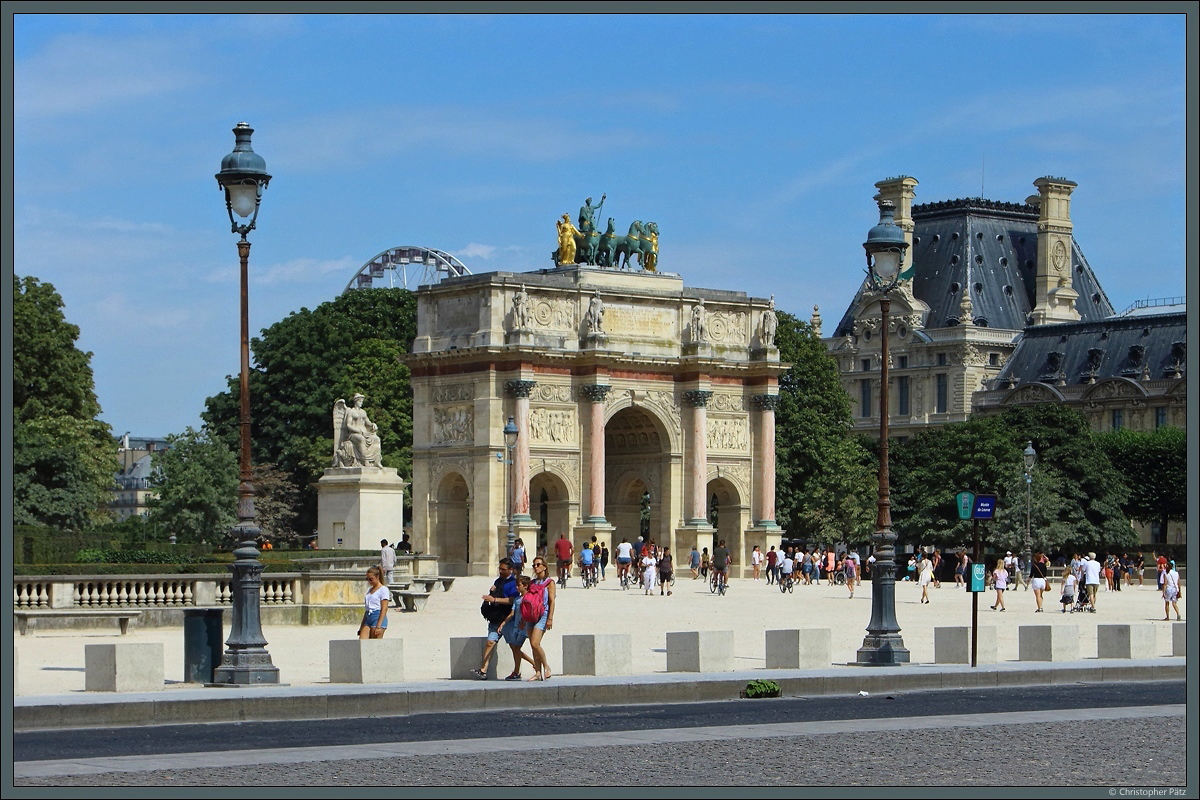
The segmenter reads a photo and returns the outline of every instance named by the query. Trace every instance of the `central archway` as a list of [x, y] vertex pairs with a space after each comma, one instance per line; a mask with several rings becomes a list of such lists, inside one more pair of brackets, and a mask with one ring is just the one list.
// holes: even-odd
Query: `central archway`
[[652, 413], [638, 407], [627, 407], [615, 413], [605, 425], [605, 445], [607, 497], [605, 502], [607, 519], [615, 528], [613, 536], [614, 543], [626, 538], [633, 543], [640, 534], [667, 545], [671, 538], [669, 490], [670, 443], [665, 429]]
[[435, 538], [432, 543], [439, 558], [439, 570], [449, 576], [467, 575], [470, 549], [469, 511], [470, 505], [470, 493], [466, 480], [458, 472], [449, 472], [440, 481], [431, 513]]

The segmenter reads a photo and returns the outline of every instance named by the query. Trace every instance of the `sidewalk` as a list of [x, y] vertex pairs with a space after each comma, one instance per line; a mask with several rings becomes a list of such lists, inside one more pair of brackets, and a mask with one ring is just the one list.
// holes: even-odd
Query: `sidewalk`
[[[157, 720], [195, 721], [199, 718], [308, 718], [345, 713], [398, 713], [506, 706], [628, 702], [632, 693], [663, 701], [734, 697], [747, 680], [767, 676], [784, 684], [788, 693], [828, 693], [942, 686], [1113, 679], [1148, 680], [1182, 677], [1185, 659], [1171, 657], [1171, 622], [1162, 622], [1162, 598], [1152, 586], [1099, 593], [1096, 614], [1061, 614], [1056, 590], [1044, 596], [1045, 613], [1034, 613], [1033, 591], [1007, 592], [1007, 612], [990, 611], [994, 591], [979, 596], [979, 624], [997, 626], [1001, 663], [977, 668], [933, 664], [933, 627], [971, 625], [971, 595], [948, 584], [930, 591], [932, 603], [919, 605], [920, 588], [906, 581], [896, 584], [896, 613], [912, 663], [895, 669], [852, 666], [870, 620], [870, 583], [862, 585], [851, 600], [844, 586], [798, 586], [787, 596], [762, 581], [734, 580], [725, 596], [712, 595], [704, 582], [681, 576], [671, 597], [621, 590], [612, 572], [597, 589], [583, 590], [577, 577], [560, 593], [554, 628], [543, 641], [555, 677], [547, 684], [449, 681], [449, 638], [484, 635], [487, 626], [477, 609], [492, 580], [484, 577], [459, 578], [449, 592], [435, 592], [423, 612], [389, 612], [388, 638], [402, 637], [405, 644], [404, 681], [380, 686], [328, 683], [328, 641], [357, 637], [354, 626], [264, 626], [267, 648], [285, 686], [242, 688], [205, 688], [183, 683], [183, 634], [181, 628], [133, 630], [123, 638], [114, 631], [35, 631], [13, 638], [18, 660], [17, 727], [40, 716], [36, 727], [92, 724], [148, 724], [147, 702], [157, 709]], [[120, 695], [84, 692], [84, 646], [117, 641], [163, 643], [167, 684], [162, 692]], [[627, 632], [633, 635], [633, 676], [609, 679], [559, 675], [562, 634]], [[735, 672], [718, 674], [666, 673], [665, 633], [690, 630], [734, 630]], [[831, 628], [833, 663], [819, 671], [765, 671], [764, 630], [806, 628]], [[1018, 628], [1023, 625], [1071, 625], [1079, 631], [1081, 661], [1068, 664], [1018, 662]], [[1097, 624], [1152, 622], [1158, 629], [1155, 651], [1133, 661], [1096, 660]], [[510, 649], [499, 647], [498, 674], [506, 675], [513, 667]], [[380, 695], [391, 698], [382, 711]]]

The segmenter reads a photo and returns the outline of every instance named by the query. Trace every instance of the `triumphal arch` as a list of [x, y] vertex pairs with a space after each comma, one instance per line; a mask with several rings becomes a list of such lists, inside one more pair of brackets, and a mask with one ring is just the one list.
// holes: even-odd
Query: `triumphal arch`
[[[677, 569], [684, 568], [692, 545], [710, 548], [724, 538], [738, 572], [749, 567], [751, 548], [779, 545], [781, 531], [775, 521], [774, 417], [781, 366], [774, 340], [777, 321], [772, 301], [733, 291], [686, 288], [680, 275], [654, 271], [651, 259], [640, 270], [576, 264], [523, 273], [490, 273], [452, 278], [418, 289], [418, 334], [409, 357], [413, 391], [413, 537], [416, 550], [437, 554], [445, 574], [487, 574], [506, 552], [511, 504], [513, 530], [529, 552], [566, 534], [576, 547], [595, 536], [609, 547], [643, 533], [672, 549]], [[511, 417], [518, 430], [515, 446], [507, 449], [503, 430]]]

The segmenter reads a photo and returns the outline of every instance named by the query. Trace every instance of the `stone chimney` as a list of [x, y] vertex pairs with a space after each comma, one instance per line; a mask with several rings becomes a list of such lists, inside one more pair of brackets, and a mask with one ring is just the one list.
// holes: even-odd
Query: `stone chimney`
[[1033, 182], [1039, 191], [1038, 247], [1037, 269], [1035, 283], [1035, 300], [1030, 321], [1034, 324], [1042, 324], [1077, 321], [1081, 318], [1075, 306], [1079, 294], [1072, 288], [1073, 274], [1073, 225], [1070, 219], [1070, 196], [1078, 184], [1065, 179], [1046, 176]]
[[875, 183], [875, 187], [879, 190], [874, 198], [877, 202], [884, 199], [892, 201], [894, 208], [894, 223], [903, 230], [905, 238], [909, 246], [904, 269], [910, 267], [913, 248], [913, 237], [914, 225], [911, 215], [912, 202], [915, 195], [915, 188], [918, 184], [917, 180], [909, 176], [902, 175]]

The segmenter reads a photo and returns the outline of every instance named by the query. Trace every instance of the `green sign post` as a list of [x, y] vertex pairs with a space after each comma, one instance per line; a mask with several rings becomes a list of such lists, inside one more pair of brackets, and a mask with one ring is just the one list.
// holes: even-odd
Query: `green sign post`
[[975, 593], [986, 592], [986, 564], [980, 563], [972, 563], [968, 591]]

